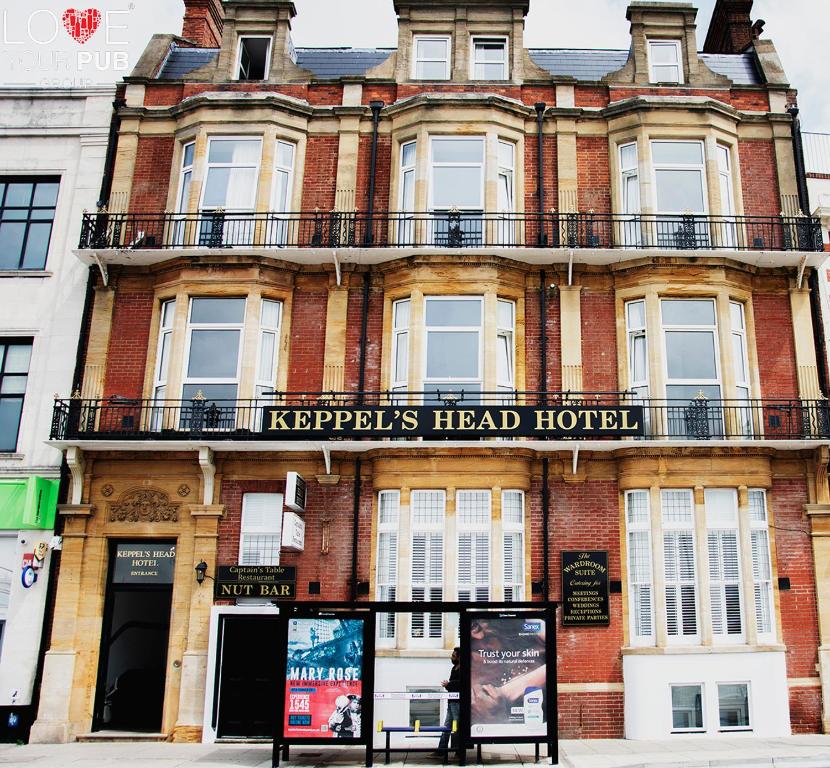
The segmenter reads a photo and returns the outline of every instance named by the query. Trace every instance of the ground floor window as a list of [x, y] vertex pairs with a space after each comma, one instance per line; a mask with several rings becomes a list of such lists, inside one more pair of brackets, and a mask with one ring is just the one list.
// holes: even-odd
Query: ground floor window
[[672, 685], [671, 690], [672, 714], [672, 726], [674, 732], [690, 732], [704, 730], [703, 718], [702, 685]]
[[751, 729], [750, 718], [748, 688], [747, 683], [727, 683], [718, 685], [719, 721], [721, 730], [747, 730]]

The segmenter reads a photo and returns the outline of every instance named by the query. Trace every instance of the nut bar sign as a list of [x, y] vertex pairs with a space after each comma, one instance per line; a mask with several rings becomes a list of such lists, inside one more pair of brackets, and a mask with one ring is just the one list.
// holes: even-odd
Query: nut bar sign
[[264, 408], [262, 433], [272, 438], [293, 440], [344, 437], [408, 437], [474, 439], [485, 437], [533, 437], [545, 439], [578, 438], [618, 438], [644, 435], [643, 407], [634, 405], [616, 406], [589, 405], [529, 406], [473, 406], [467, 407], [411, 406], [336, 406], [314, 405], [309, 407], [289, 406], [271, 406]]

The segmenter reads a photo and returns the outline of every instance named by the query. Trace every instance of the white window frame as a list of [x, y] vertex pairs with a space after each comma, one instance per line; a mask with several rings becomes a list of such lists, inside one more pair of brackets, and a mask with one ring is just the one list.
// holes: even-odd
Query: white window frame
[[[516, 310], [515, 300], [497, 298], [497, 329], [496, 352], [497, 390], [513, 396], [515, 392], [515, 383], [516, 379], [515, 362], [516, 355], [515, 344]], [[508, 353], [507, 379], [499, 376], [499, 366], [498, 361], [502, 351], [502, 340]], [[509, 327], [502, 325], [500, 321], [501, 314], [498, 310], [501, 305], [510, 307], [511, 323]]]
[[[754, 729], [753, 721], [754, 722], [752, 702], [752, 687], [750, 681], [746, 680], [737, 680], [735, 681], [718, 681], [716, 684], [717, 718], [718, 732], [728, 733], [731, 732], [752, 732]], [[720, 719], [720, 687], [728, 685], [741, 685], [746, 687], [747, 699], [747, 706], [748, 726], [722, 726]]]
[[[392, 334], [391, 357], [391, 387], [394, 392], [404, 392], [408, 391], [409, 375], [409, 345], [411, 318], [411, 299], [406, 298], [392, 302]], [[406, 323], [399, 325], [399, 311], [406, 304], [408, 317]], [[405, 371], [398, 371], [399, 350], [402, 344], [405, 348], [403, 356]]]
[[[526, 520], [525, 491], [517, 489], [502, 489], [502, 538], [503, 572], [502, 584], [504, 592], [504, 600], [508, 602], [519, 602], [525, 599], [526, 578], [525, 535]], [[521, 517], [521, 523], [507, 520], [504, 514], [505, 500], [508, 495], [517, 495], [520, 501]], [[508, 537], [514, 537], [518, 542], [518, 548], [514, 547], [515, 560], [511, 567], [519, 566], [515, 570], [512, 581], [507, 579], [508, 563], [506, 541]], [[508, 598], [508, 589], [512, 593]]]
[[[284, 495], [280, 493], [244, 493], [242, 499], [242, 510], [241, 514], [238, 563], [242, 565], [280, 565], [280, 557]], [[271, 562], [261, 562], [253, 563], [245, 561], [246, 541], [251, 537], [257, 536], [276, 537], [276, 558], [271, 558]], [[246, 513], [249, 509], [249, 505], [253, 503], [255, 498], [263, 503], [270, 499], [277, 511], [275, 525], [270, 527], [267, 525], [255, 526], [246, 520]]]
[[[260, 301], [259, 322], [259, 333], [256, 363], [256, 378], [254, 395], [256, 399], [264, 398], [263, 391], [276, 389], [277, 379], [277, 374], [279, 367], [281, 328], [282, 324], [283, 304], [281, 300], [262, 297]], [[266, 336], [273, 336], [274, 350], [270, 374], [267, 378], [263, 375], [262, 367]], [[276, 325], [270, 326], [265, 324], [264, 313], [266, 303], [275, 304], [277, 316]]]
[[[245, 320], [248, 310], [248, 302], [246, 297], [234, 296], [191, 296], [188, 303], [187, 326], [186, 330], [185, 349], [183, 356], [182, 379], [182, 388], [189, 385], [232, 384], [237, 385], [237, 399], [240, 399], [241, 372], [245, 338]], [[239, 330], [239, 341], [236, 373], [234, 378], [192, 378], [188, 376], [188, 370], [190, 358], [192, 334], [193, 330]], [[220, 299], [223, 298], [241, 299], [244, 303], [243, 321], [239, 323], [199, 323], [193, 324], [191, 321], [194, 299]]]
[[[170, 362], [170, 353], [172, 349], [172, 339], [175, 322], [176, 298], [171, 298], [160, 301], [159, 322], [159, 331], [156, 352], [153, 391], [153, 398], [162, 400], [166, 398], [166, 388], [168, 381]], [[169, 309], [169, 324], [165, 324], [165, 317], [168, 313]]]
[[[400, 503], [400, 490], [383, 490], [378, 492], [377, 538], [375, 584], [375, 600], [380, 602], [397, 600], [399, 585]], [[397, 635], [397, 613], [378, 613], [376, 643], [381, 647], [394, 647]], [[389, 559], [387, 571], [389, 579], [381, 579], [382, 569], [381, 563], [384, 556], [384, 549], [382, 545], [385, 536], [389, 538], [390, 543], [388, 553]], [[383, 520], [382, 514], [387, 501], [395, 511], [394, 520]]]
[[[274, 178], [272, 184], [273, 186], [271, 198], [271, 202], [272, 211], [283, 214], [290, 213], [292, 208], [297, 150], [297, 144], [293, 142], [279, 139], [275, 142], [274, 161]], [[279, 188], [278, 181], [278, 177], [280, 173], [286, 174], [288, 180], [286, 185], [285, 202], [281, 208], [278, 203], [277, 198]], [[280, 164], [279, 159], [279, 149], [280, 145], [291, 148], [291, 165]]]
[[[422, 377], [424, 388], [428, 385], [450, 385], [461, 383], [468, 384], [480, 384], [480, 391], [484, 390], [484, 295], [468, 296], [424, 296], [424, 347]], [[457, 378], [427, 378], [429, 333], [433, 331], [437, 333], [452, 332], [469, 332], [475, 329], [478, 334], [478, 373], [475, 381], [471, 377]], [[456, 301], [478, 301], [481, 310], [479, 326], [427, 326], [427, 306], [430, 301]]]
[[[628, 389], [634, 392], [638, 399], [644, 399], [649, 397], [649, 351], [647, 321], [647, 311], [646, 302], [643, 298], [625, 302], [625, 317], [626, 323], [627, 345]], [[639, 339], [643, 339], [643, 349], [645, 360], [645, 378], [641, 380], [635, 377], [635, 342]], [[643, 309], [643, 324], [636, 326], [632, 324], [630, 307], [640, 304]]]
[[[684, 533], [691, 536], [692, 546], [692, 562], [694, 574], [692, 580], [684, 580], [679, 577], [671, 583], [677, 587], [678, 634], [670, 634], [667, 617], [666, 631], [668, 643], [676, 645], [699, 645], [701, 641], [701, 629], [699, 577], [697, 559], [697, 547], [695, 519], [695, 503], [693, 489], [675, 488], [661, 489], [661, 511], [663, 534], [663, 550], [665, 554], [665, 546], [666, 534], [674, 535]], [[665, 500], [668, 493], [687, 493], [689, 498], [691, 513], [690, 521], [670, 521], [666, 519], [666, 505]], [[683, 627], [682, 591], [681, 586], [694, 586], [695, 606], [695, 633], [684, 634]], [[669, 581], [664, 564], [664, 578], [666, 597], [666, 614], [668, 618], [668, 605]]]
[[[625, 217], [621, 223], [622, 230], [620, 233], [623, 247], [639, 247], [642, 243], [642, 229], [639, 217], [641, 213], [641, 201], [639, 155], [639, 149], [636, 141], [620, 143], [617, 149], [620, 175], [619, 182], [621, 209]], [[625, 150], [634, 149], [635, 161], [633, 166], [626, 165], [624, 160]], [[631, 194], [633, 190], [636, 195], [636, 200], [632, 200]]]
[[[659, 200], [657, 174], [658, 170], [667, 170], [698, 171], [700, 176], [703, 210], [699, 211], [691, 211], [691, 215], [706, 216], [709, 212], [709, 205], [705, 146], [704, 141], [697, 139], [652, 139], [650, 143], [652, 160], [651, 169], [652, 188], [654, 192], [654, 206], [658, 217], [667, 216], [671, 217], [680, 216], [690, 211], [659, 210]], [[655, 162], [653, 147], [658, 144], [696, 144], [700, 147], [701, 164]]]
[[[680, 40], [662, 39], [649, 39], [647, 43], [649, 67], [649, 75], [650, 83], [655, 84], [664, 84], [679, 85], [684, 83], [684, 67], [682, 51], [682, 45]], [[676, 64], [657, 64], [654, 62], [653, 49], [657, 47], [666, 48], [674, 48], [676, 52]], [[655, 74], [655, 66], [665, 67], [672, 66], [677, 66], [678, 80], [658, 80]]]
[[[418, 64], [421, 62], [427, 63], [444, 62], [445, 66], [445, 76], [439, 80], [449, 80], [451, 76], [452, 38], [450, 35], [439, 35], [419, 34], [413, 36], [412, 53], [412, 68], [411, 75], [413, 80], [435, 80], [432, 78], [418, 77]], [[441, 41], [445, 43], [446, 59], [418, 58], [418, 43], [422, 41]]]
[[[670, 730], [672, 734], [696, 733], [706, 733], [707, 725], [706, 688], [704, 682], [673, 682], [669, 684], [669, 706], [671, 726]], [[674, 708], [672, 698], [672, 688], [683, 688], [685, 687], [696, 687], [700, 689], [701, 711], [701, 718], [702, 726], [699, 728], [695, 727], [685, 728], [676, 728], [674, 725]]]
[[[212, 211], [218, 209], [211, 207], [205, 207], [204, 200], [209, 173], [212, 168], [251, 168], [255, 171], [254, 176], [257, 181], [253, 186], [251, 190], [250, 205], [238, 208], [224, 208], [227, 213], [251, 213], [255, 210], [257, 189], [261, 166], [263, 141], [262, 136], [246, 135], [216, 135], [208, 138], [208, 144], [205, 159], [205, 169], [200, 198], [199, 211]], [[256, 141], [259, 145], [259, 155], [256, 163], [244, 163], [240, 164], [209, 161], [211, 144], [215, 141]]]
[[[660, 300], [660, 315], [663, 361], [663, 368], [666, 386], [718, 386], [720, 393], [720, 400], [724, 399], [724, 394], [720, 355], [721, 350], [716, 298], [710, 297], [696, 297], [662, 296]], [[668, 347], [667, 334], [673, 331], [703, 333], [710, 333], [713, 337], [716, 379], [673, 379], [669, 377], [667, 351]], [[663, 320], [663, 302], [678, 301], [687, 301], [706, 301], [712, 303], [714, 321], [714, 325], [666, 325]]]
[[[188, 212], [189, 200], [189, 194], [192, 187], [192, 182], [195, 159], [195, 140], [186, 142], [182, 144], [182, 160], [180, 170], [179, 181], [176, 200], [177, 200], [177, 213], [182, 214]], [[193, 147], [193, 156], [190, 163], [186, 164], [187, 153], [189, 147]], [[184, 198], [185, 189], [187, 189], [187, 193], [188, 200]], [[185, 176], [189, 176], [186, 186], [185, 184]]]
[[[510, 61], [509, 48], [509, 37], [506, 35], [472, 35], [470, 39], [470, 80], [485, 81], [505, 81], [509, 79], [509, 65]], [[499, 62], [488, 62], [478, 61], [477, 56], [477, 43], [486, 41], [489, 42], [503, 42], [503, 55], [501, 63], [502, 69], [502, 76], [498, 78], [493, 78], [479, 77], [477, 71], [478, 65], [495, 64]]]
[[735, 214], [735, 201], [733, 188], [732, 163], [732, 151], [731, 147], [725, 144], [717, 143], [716, 150], [718, 160], [719, 184], [721, 200], [721, 216], [733, 218]]
[[[415, 191], [417, 156], [417, 140], [402, 142], [399, 151], [399, 167], [400, 171], [399, 180], [397, 230], [397, 241], [399, 245], [414, 246], [416, 242], [416, 223], [415, 219], [416, 197]], [[412, 163], [404, 163], [408, 148], [412, 148]], [[407, 178], [411, 178], [411, 200], [407, 200]]]
[[[459, 602], [486, 602], [491, 599], [492, 589], [492, 555], [491, 548], [492, 510], [492, 498], [490, 490], [482, 490], [458, 489], [456, 493], [456, 508], [457, 598]], [[461, 513], [464, 502], [468, 497], [471, 501], [481, 493], [486, 499], [487, 515], [485, 521], [463, 521]], [[462, 582], [461, 538], [470, 536], [470, 579]], [[482, 536], [487, 542], [483, 550], [485, 558], [486, 581], [479, 581], [476, 577], [480, 564], [478, 556], [481, 552], [478, 541]]]
[[[410, 582], [414, 603], [416, 589], [423, 590], [425, 603], [444, 600], [446, 571], [445, 565], [447, 537], [446, 532], [446, 492], [442, 489], [419, 489], [410, 491], [410, 550], [413, 554], [410, 566]], [[443, 648], [443, 615], [426, 612], [410, 615], [410, 628], [408, 642], [410, 647], [421, 648]], [[440, 495], [442, 508], [440, 521], [426, 522], [417, 522], [415, 516], [418, 495], [436, 493]], [[414, 543], [416, 535], [425, 535], [427, 539], [425, 558], [425, 581], [416, 582], [414, 578]], [[430, 579], [429, 566], [429, 549], [432, 538], [440, 535], [442, 552], [440, 578]], [[416, 615], [423, 616], [424, 637], [414, 637], [414, 630]], [[439, 634], [434, 632], [435, 626], [441, 626]]]
[[[647, 489], [633, 489], [625, 492], [626, 541], [627, 557], [629, 624], [629, 641], [631, 646], [654, 646], [656, 642], [656, 622], [653, 553], [652, 547], [650, 494]], [[647, 580], [635, 580], [632, 558], [633, 548], [631, 541], [635, 537], [642, 538], [644, 533], [648, 562], [647, 566], [648, 576]], [[644, 496], [646, 512], [645, 520], [631, 520], [631, 498], [640, 495]], [[643, 587], [648, 587], [648, 632], [638, 625], [641, 614], [640, 592]]]
[[[707, 558], [709, 577], [710, 608], [713, 644], [744, 644], [746, 640], [746, 623], [744, 599], [744, 577], [742, 565], [742, 550], [739, 523], [739, 515], [737, 490], [733, 488], [706, 488], [704, 492], [707, 538]], [[737, 588], [738, 604], [738, 617], [740, 621], [740, 631], [730, 633], [728, 627], [728, 611], [726, 591], [728, 587]], [[734, 537], [737, 577], [727, 577], [723, 546], [723, 540], [727, 537]], [[728, 494], [731, 501], [731, 515], [729, 519], [717, 519], [711, 505], [716, 495], [723, 497]], [[718, 550], [719, 562], [713, 564], [712, 559], [713, 548]], [[719, 614], [722, 627], [721, 632], [717, 630], [715, 618]]]
[[[760, 563], [754, 555], [752, 557], [754, 606], [757, 636], [759, 643], [772, 643], [776, 642], [777, 626], [774, 592], [774, 571], [771, 553], [768, 501], [766, 489], [749, 489], [750, 521], [750, 543], [753, 553], [757, 546], [756, 540], [762, 540], [765, 547], [764, 555], [768, 566], [768, 573], [761, 572]], [[761, 502], [759, 506], [762, 512], [762, 517], [753, 515], [753, 496]], [[765, 613], [769, 623], [768, 628], [764, 630], [759, 614]]]
[[[261, 34], [244, 34], [238, 36], [234, 74], [235, 72], [234, 81], [243, 82], [260, 82], [267, 81], [269, 77], [273, 44], [273, 36]], [[242, 73], [241, 69], [242, 65], [242, 49], [243, 41], [248, 39], [268, 40], [268, 46], [265, 57], [264, 78], [251, 80], [249, 77], [241, 77]]]
[[[481, 184], [479, 190], [479, 204], [470, 206], [454, 205], [460, 211], [484, 212], [487, 158], [486, 153], [486, 137], [482, 135], [478, 136], [458, 136], [437, 134], [430, 136], [429, 173], [429, 200], [428, 207], [431, 212], [448, 210], [443, 207], [437, 207], [434, 203], [434, 192], [435, 188], [434, 171], [435, 167], [464, 168], [481, 168]], [[435, 162], [433, 149], [435, 140], [448, 140], [460, 142], [476, 142], [482, 147], [481, 162]]]

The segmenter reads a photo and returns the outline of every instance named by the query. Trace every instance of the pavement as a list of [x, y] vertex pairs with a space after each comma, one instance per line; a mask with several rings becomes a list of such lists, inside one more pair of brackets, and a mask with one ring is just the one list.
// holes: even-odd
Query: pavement
[[[713, 738], [685, 736], [663, 741], [589, 740], [560, 742], [560, 768], [754, 768], [770, 766], [774, 768], [830, 768], [830, 736], [811, 735], [771, 739], [758, 738], [750, 736]], [[99, 742], [55, 745], [0, 745], [0, 768], [141, 768], [270, 768], [271, 748], [266, 744], [211, 744], [205, 745], [133, 742]], [[292, 747], [290, 760], [281, 764], [287, 767], [310, 768], [331, 766], [357, 768], [363, 765], [361, 749], [318, 747]], [[486, 767], [533, 765], [533, 748], [526, 745], [518, 747], [500, 745], [483, 748], [482, 765]], [[440, 761], [421, 754], [410, 754], [393, 761], [392, 768], [416, 768], [441, 765]], [[467, 765], [475, 765], [475, 752], [469, 751]], [[383, 766], [383, 754], [376, 755], [375, 766]]]

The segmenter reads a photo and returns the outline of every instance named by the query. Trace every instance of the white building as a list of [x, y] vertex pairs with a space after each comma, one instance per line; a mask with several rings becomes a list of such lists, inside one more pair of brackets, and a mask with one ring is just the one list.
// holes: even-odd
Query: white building
[[34, 713], [31, 707], [47, 597], [62, 454], [46, 444], [50, 434], [54, 393], [71, 391], [88, 271], [71, 253], [78, 242], [83, 209], [94, 210], [100, 193], [115, 87], [78, 89], [0, 88], [0, 741], [25, 738]]

